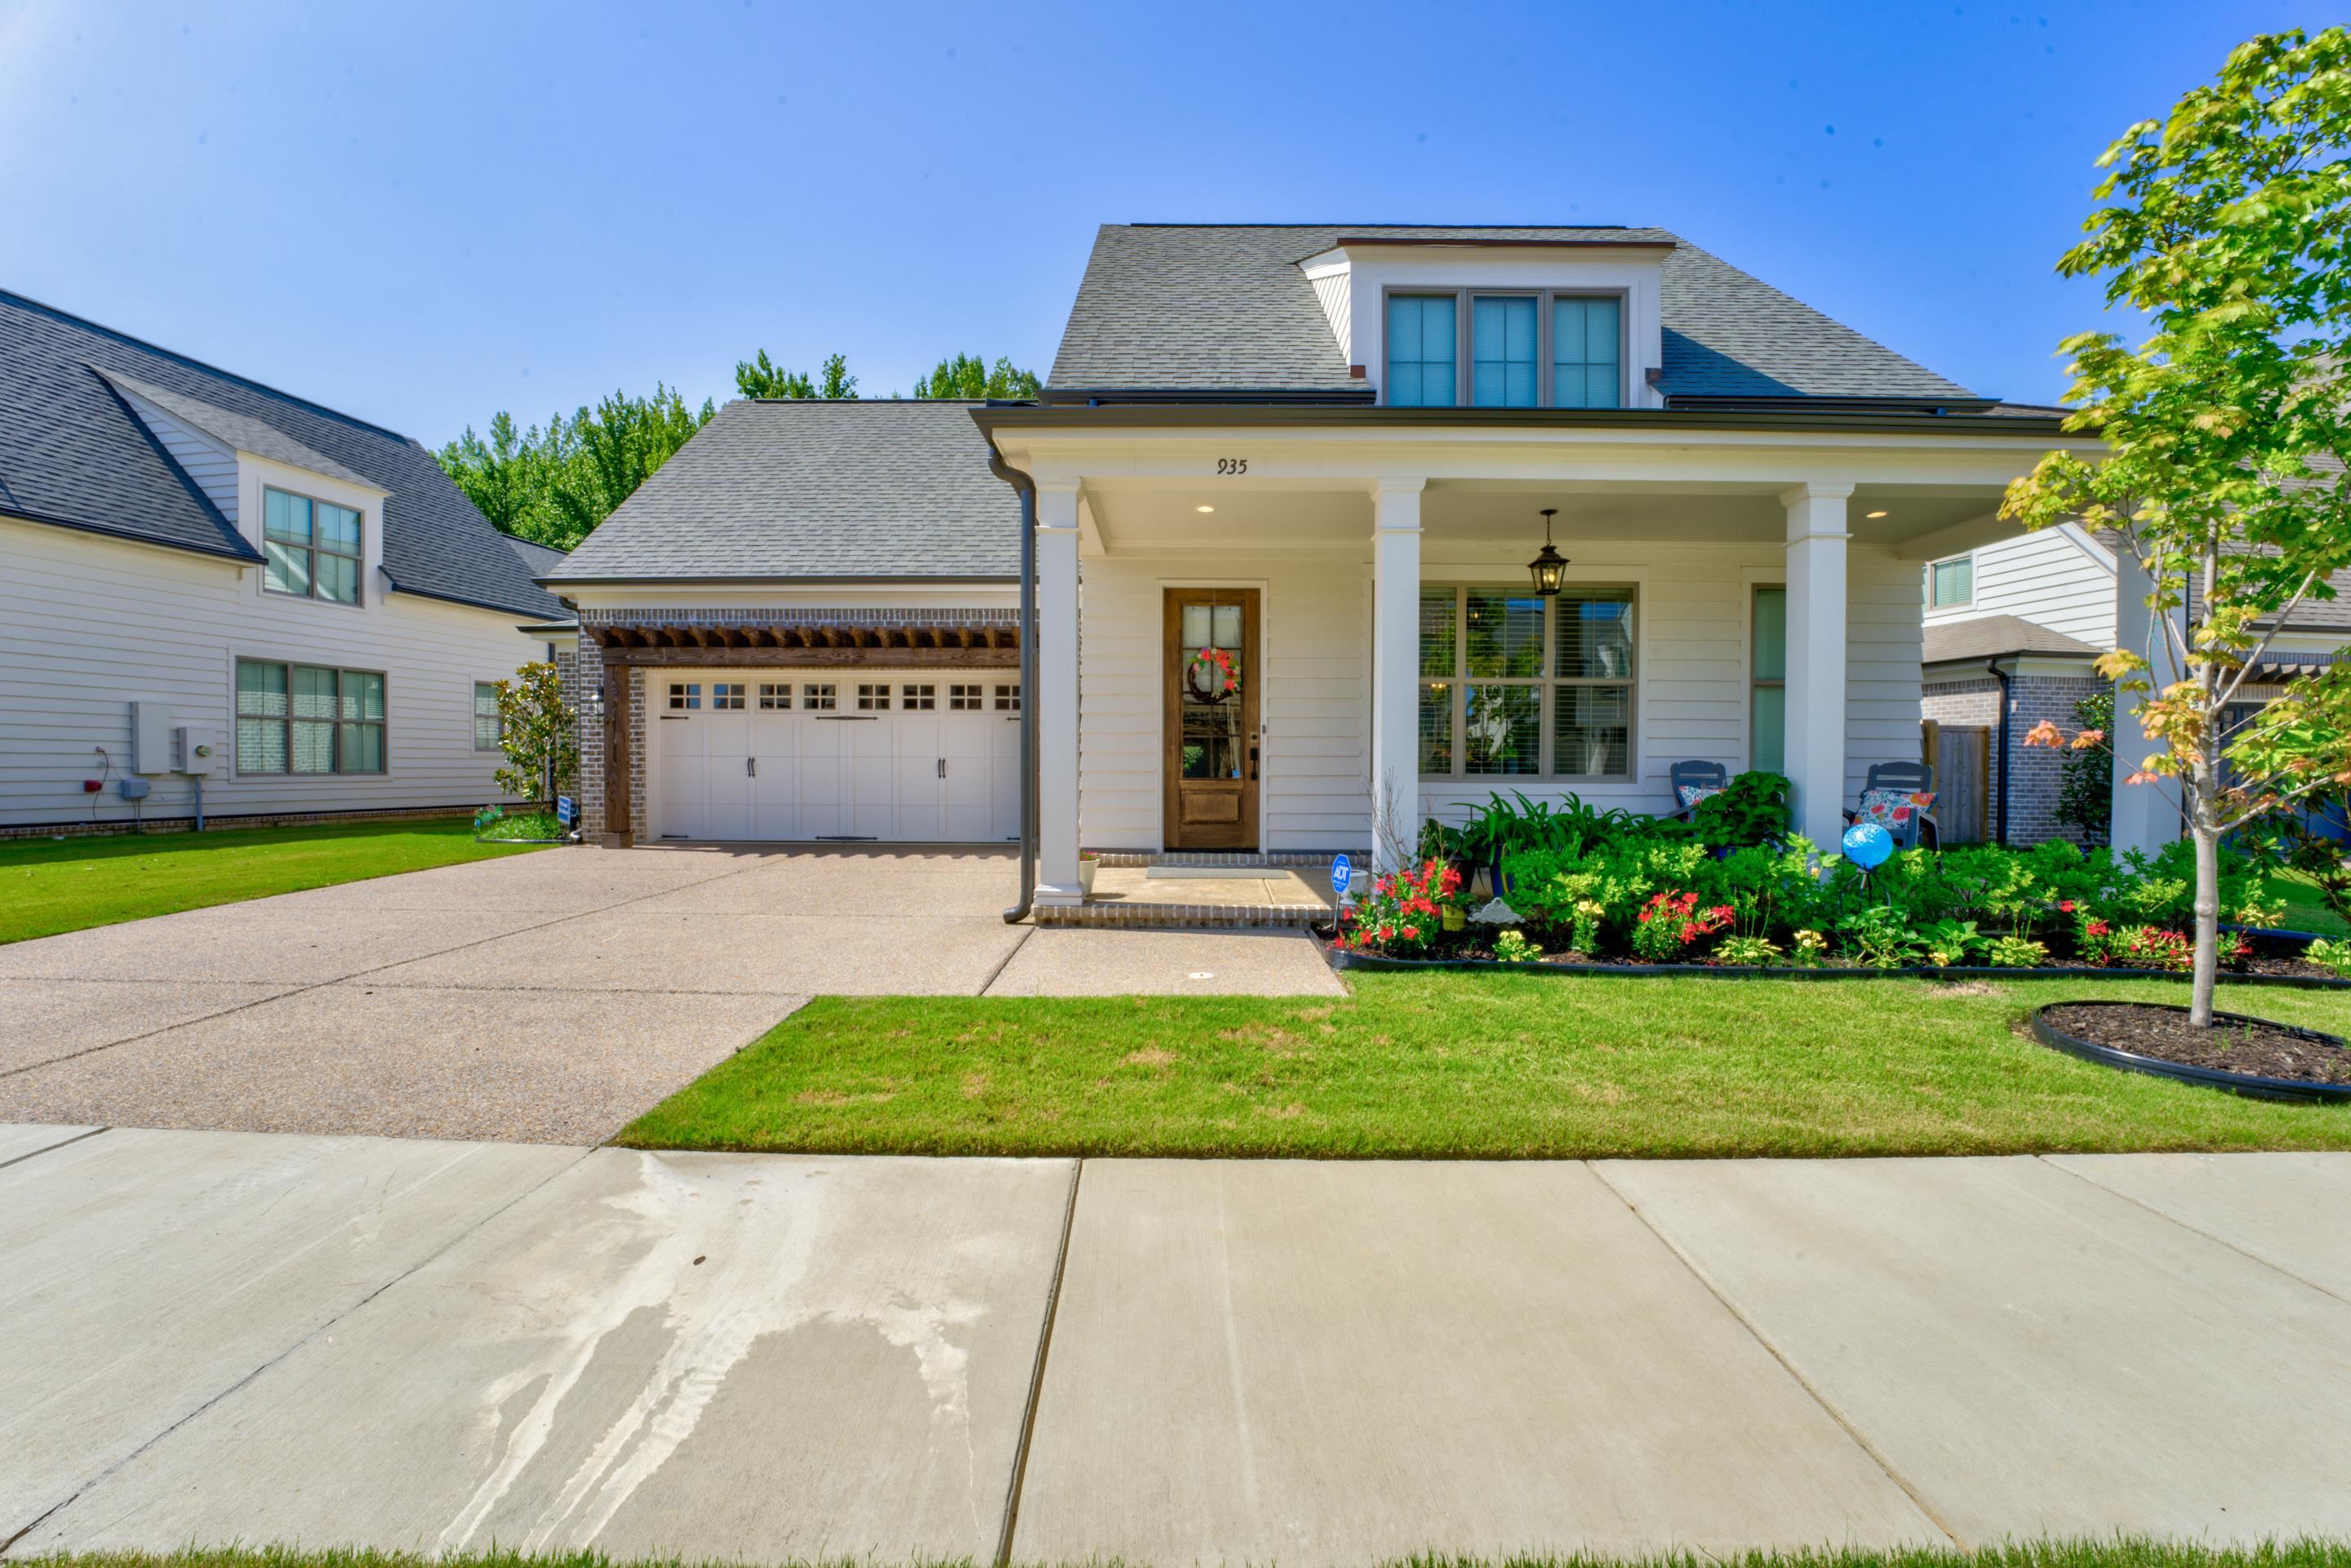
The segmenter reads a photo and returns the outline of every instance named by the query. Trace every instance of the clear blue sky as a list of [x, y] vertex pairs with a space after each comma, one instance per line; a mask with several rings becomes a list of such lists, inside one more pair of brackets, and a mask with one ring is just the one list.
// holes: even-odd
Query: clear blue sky
[[902, 391], [945, 351], [975, 350], [1046, 371], [1097, 223], [1146, 220], [1660, 224], [1977, 391], [2032, 402], [2058, 395], [2057, 338], [2100, 320], [2096, 293], [2052, 272], [2086, 208], [2094, 156], [2131, 120], [2158, 113], [2250, 33], [2330, 19], [2294, 0], [1814, 5], [1089, 5], [1067, 7], [737, 0], [632, 7], [590, 3], [164, 5], [0, 0], [0, 285], [436, 443], [506, 407], [527, 418], [664, 379], [696, 399], [730, 392], [732, 362], [759, 347], [799, 369], [843, 350], [868, 394]]

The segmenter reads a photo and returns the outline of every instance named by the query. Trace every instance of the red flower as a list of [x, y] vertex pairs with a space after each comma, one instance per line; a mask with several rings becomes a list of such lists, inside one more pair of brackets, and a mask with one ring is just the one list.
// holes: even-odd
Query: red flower
[[2094, 920], [2085, 928], [2085, 935], [2092, 937], [2103, 936], [2108, 934], [2110, 928], [2107, 923], [2102, 920]]
[[1418, 927], [1412, 925], [1406, 925], [1402, 928], [1402, 933], [1406, 940], [1416, 940], [1419, 935]]
[[2064, 900], [2059, 903], [2058, 907], [2061, 912], [2070, 914], [2074, 912], [2076, 906], [2074, 901], [2069, 900]]

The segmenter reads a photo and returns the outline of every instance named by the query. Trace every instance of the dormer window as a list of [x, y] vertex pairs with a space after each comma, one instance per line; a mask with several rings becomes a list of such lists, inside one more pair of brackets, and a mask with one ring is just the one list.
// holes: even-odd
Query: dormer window
[[271, 487], [265, 487], [264, 548], [266, 558], [265, 585], [266, 591], [357, 605], [360, 595], [361, 513], [350, 508]]
[[1548, 290], [1463, 292], [1395, 292], [1386, 298], [1387, 371], [1383, 400], [1391, 406], [1614, 408], [1625, 405], [1623, 296]]

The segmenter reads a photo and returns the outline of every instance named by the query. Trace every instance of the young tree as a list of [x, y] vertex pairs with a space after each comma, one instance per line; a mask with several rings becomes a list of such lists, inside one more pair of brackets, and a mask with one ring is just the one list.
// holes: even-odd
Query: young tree
[[576, 713], [564, 702], [556, 666], [549, 663], [538, 662], [521, 666], [514, 678], [496, 681], [501, 723], [500, 744], [508, 762], [494, 775], [499, 787], [510, 794], [532, 800], [543, 796], [549, 801], [570, 789], [577, 773]]
[[[2105, 152], [2086, 238], [2060, 259], [2061, 274], [2103, 276], [2108, 302], [2143, 312], [2153, 331], [2135, 349], [2109, 332], [2065, 339], [2073, 380], [2067, 428], [2097, 438], [2104, 454], [2052, 453], [2009, 488], [2002, 513], [2033, 529], [2078, 519], [2128, 552], [2151, 584], [2149, 646], [2111, 651], [2099, 666], [2135, 704], [2141, 728], [2164, 749], [2140, 762], [2132, 782], [2176, 779], [2197, 853], [2192, 1025], [2210, 1025], [2217, 957], [2219, 842], [2232, 828], [2351, 777], [2351, 685], [2333, 674], [2302, 677], [2231, 737], [2223, 717], [2261, 656], [2304, 603], [2334, 597], [2329, 575], [2351, 563], [2351, 490], [2335, 482], [2351, 431], [2351, 33], [2261, 36], [2233, 50], [2214, 83], [2190, 90], [2164, 120], [2136, 123]], [[2157, 690], [2156, 669], [2179, 673]]]
[[979, 356], [958, 354], [942, 359], [933, 371], [916, 381], [912, 396], [917, 399], [998, 400], [1032, 400], [1040, 396], [1042, 388], [1035, 372], [1016, 368], [1007, 357], [999, 357], [991, 367]]
[[512, 415], [503, 411], [492, 417], [486, 442], [470, 428], [435, 455], [445, 473], [496, 527], [519, 537], [569, 550], [714, 414], [713, 403], [690, 410], [675, 391], [659, 384], [652, 397], [632, 398], [617, 392], [592, 410], [582, 406], [569, 419], [559, 413], [518, 434]]
[[763, 349], [757, 351], [755, 360], [738, 361], [735, 369], [735, 380], [738, 392], [746, 398], [809, 399], [817, 396], [814, 382], [804, 373], [786, 370], [774, 364]]

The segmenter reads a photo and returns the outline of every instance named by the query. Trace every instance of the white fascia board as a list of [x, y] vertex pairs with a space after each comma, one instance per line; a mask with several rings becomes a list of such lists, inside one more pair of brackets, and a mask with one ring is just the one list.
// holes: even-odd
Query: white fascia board
[[2068, 522], [2058, 526], [2058, 532], [2108, 575], [2113, 577], [2118, 570], [2118, 558], [2112, 549], [2099, 541], [2079, 524]]

